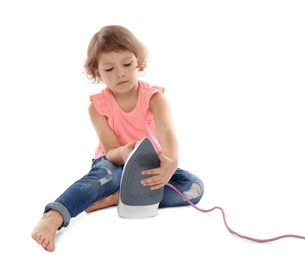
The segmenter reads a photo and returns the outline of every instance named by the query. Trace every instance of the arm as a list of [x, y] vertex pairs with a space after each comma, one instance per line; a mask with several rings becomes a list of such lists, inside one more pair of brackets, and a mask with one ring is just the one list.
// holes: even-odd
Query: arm
[[133, 149], [137, 142], [138, 141], [134, 141], [124, 146], [120, 145], [116, 136], [114, 132], [108, 124], [106, 116], [99, 115], [95, 108], [93, 102], [90, 102], [88, 109], [89, 115], [93, 126], [97, 134], [99, 140], [105, 152], [107, 159], [111, 162], [118, 165], [123, 165], [125, 162], [129, 154]]
[[166, 97], [162, 92], [157, 92], [159, 93], [154, 94], [150, 102], [150, 109], [154, 115], [157, 133], [157, 137], [161, 147], [162, 152], [159, 153], [159, 158], [161, 162], [160, 167], [142, 172], [144, 174], [155, 174], [155, 176], [147, 178], [141, 182], [142, 184], [151, 186], [151, 189], [157, 189], [165, 185], [170, 179], [176, 170], [178, 166], [178, 143], [174, 127], [169, 103]]

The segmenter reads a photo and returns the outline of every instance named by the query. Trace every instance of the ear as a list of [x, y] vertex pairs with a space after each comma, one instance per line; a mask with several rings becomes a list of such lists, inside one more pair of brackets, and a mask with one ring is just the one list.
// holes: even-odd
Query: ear
[[95, 75], [99, 80], [100, 81], [102, 81], [102, 78], [98, 69], [97, 68], [93, 68], [93, 71]]

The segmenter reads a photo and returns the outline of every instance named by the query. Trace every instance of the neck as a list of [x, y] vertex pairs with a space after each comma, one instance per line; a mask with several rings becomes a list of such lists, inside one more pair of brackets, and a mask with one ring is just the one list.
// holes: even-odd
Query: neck
[[139, 84], [136, 84], [138, 85], [134, 87], [129, 91], [125, 93], [122, 93], [112, 92], [115, 100], [119, 107], [125, 112], [130, 112], [135, 108], [137, 104], [139, 88]]

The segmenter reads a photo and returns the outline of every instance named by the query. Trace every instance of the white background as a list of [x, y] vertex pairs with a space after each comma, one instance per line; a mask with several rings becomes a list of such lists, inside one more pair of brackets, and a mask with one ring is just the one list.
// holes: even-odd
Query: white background
[[305, 33], [305, 7], [302, 0], [210, 1], [122, 1], [57, 1], [12, 0], [0, 2], [0, 103], [1, 133], [0, 137], [1, 165], [1, 259], [71, 259], [75, 258], [98, 259], [155, 259], [159, 258], [182, 259], [304, 259], [305, 239], [286, 238], [267, 244], [253, 243], [231, 235], [225, 227], [220, 210], [207, 214], [190, 207], [159, 210], [159, 216], [150, 219], [128, 220], [119, 218], [115, 207], [90, 214], [81, 213], [68, 228], [57, 234], [55, 253], [46, 252], [32, 240], [30, 234], [42, 214], [45, 204], [53, 200], [73, 182], [88, 172], [97, 140], [87, 114], [89, 95], [100, 91], [102, 86], [90, 84], [82, 72], [87, 46], [92, 35], [104, 25], [119, 24], [129, 28], [150, 50], [149, 66], [143, 80], [166, 87], [166, 93], [170, 101], [180, 143], [180, 166], [200, 176], [205, 182], [205, 194], [198, 206], [205, 209], [220, 205], [225, 211], [228, 224], [234, 231], [255, 238], [269, 238], [290, 233], [305, 236], [304, 184], [305, 132]]

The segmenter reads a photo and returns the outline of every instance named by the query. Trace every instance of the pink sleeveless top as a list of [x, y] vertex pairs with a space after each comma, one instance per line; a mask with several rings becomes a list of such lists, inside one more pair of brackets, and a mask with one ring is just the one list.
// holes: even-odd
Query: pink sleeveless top
[[[91, 95], [90, 98], [99, 114], [107, 117], [109, 125], [115, 133], [120, 144], [123, 145], [135, 140], [140, 140], [145, 137], [149, 137], [158, 152], [161, 150], [160, 145], [157, 139], [154, 117], [149, 108], [149, 103], [152, 95], [160, 91], [164, 93], [164, 87], [156, 86], [151, 86], [147, 83], [139, 81], [139, 89], [138, 100], [136, 106], [132, 111], [127, 113], [121, 110], [121, 109], [116, 102], [112, 93], [107, 87], [97, 94]], [[95, 158], [105, 155], [102, 145], [98, 144], [95, 154]]]

